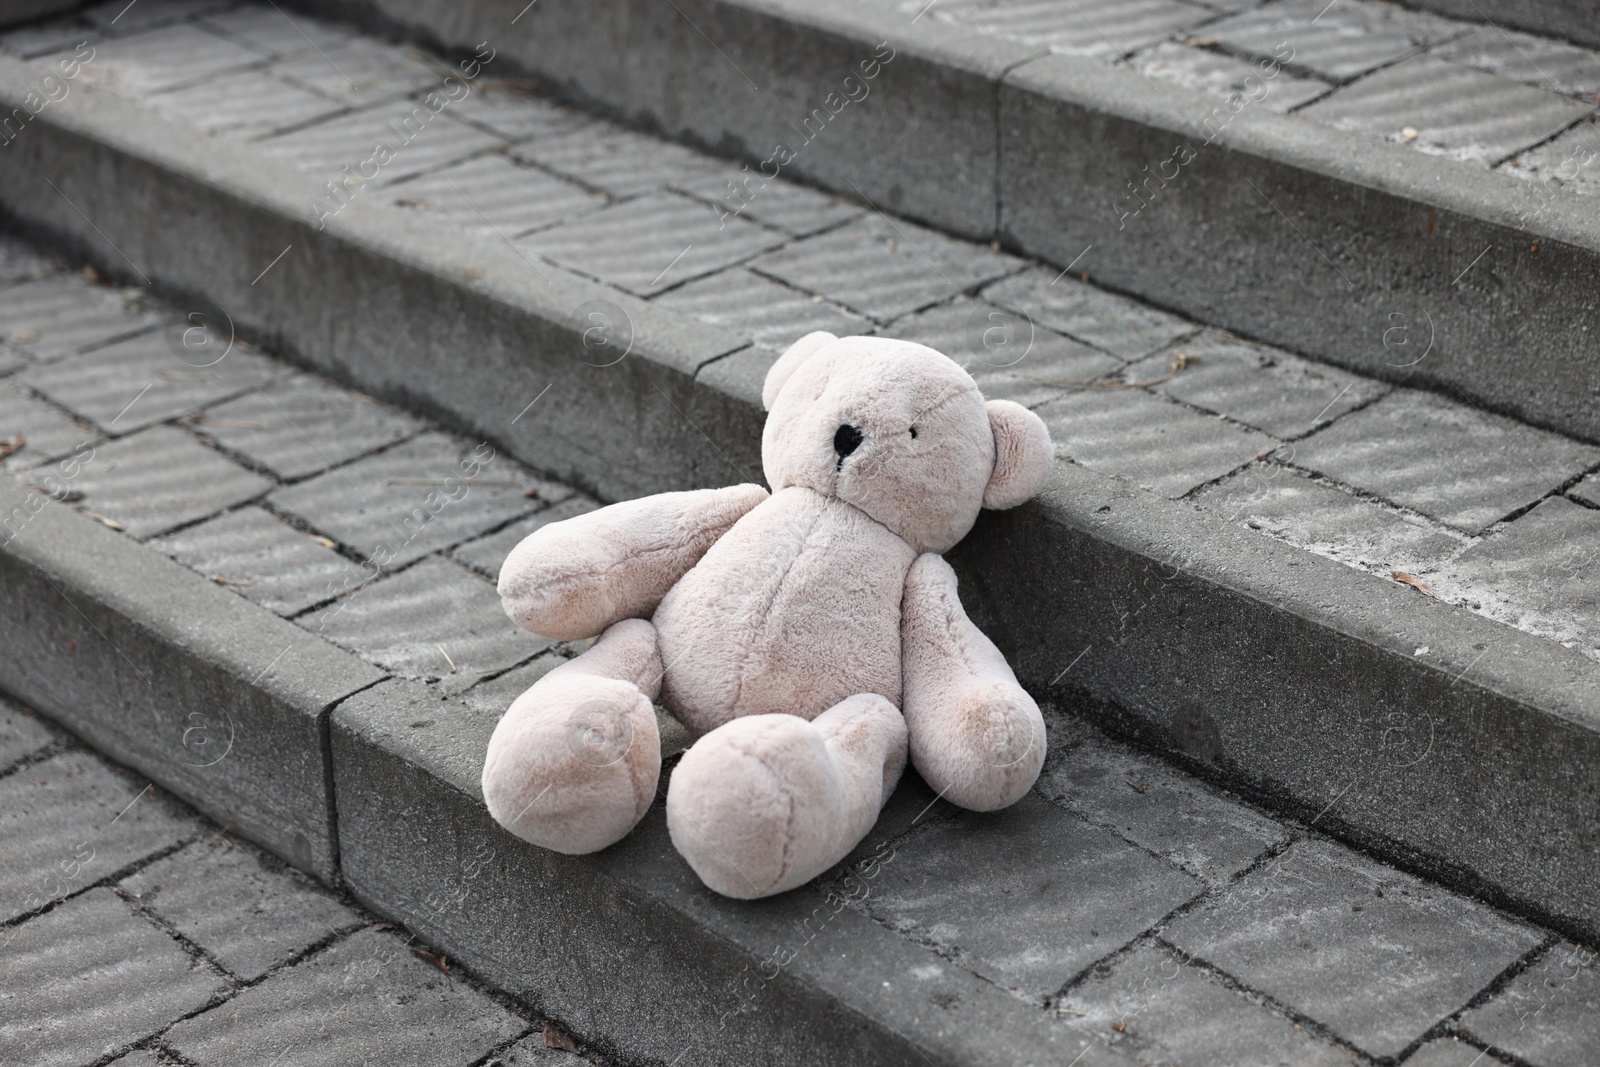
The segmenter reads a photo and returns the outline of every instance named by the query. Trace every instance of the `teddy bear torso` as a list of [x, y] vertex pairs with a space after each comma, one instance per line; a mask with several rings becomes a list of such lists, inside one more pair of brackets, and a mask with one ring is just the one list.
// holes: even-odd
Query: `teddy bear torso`
[[901, 602], [906, 575], [917, 554], [907, 542], [853, 506], [805, 487], [785, 487], [741, 517], [664, 597], [653, 616], [663, 665], [661, 703], [699, 735], [737, 717], [766, 713], [789, 713], [810, 720], [853, 693], [878, 693], [898, 705], [901, 695]]

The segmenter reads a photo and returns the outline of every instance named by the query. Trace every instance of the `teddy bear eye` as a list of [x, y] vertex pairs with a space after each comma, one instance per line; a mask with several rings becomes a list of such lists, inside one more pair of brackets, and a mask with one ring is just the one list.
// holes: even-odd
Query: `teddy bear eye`
[[912, 439], [916, 439], [918, 436], [918, 432], [916, 426], [912, 426], [909, 428], [909, 432]]

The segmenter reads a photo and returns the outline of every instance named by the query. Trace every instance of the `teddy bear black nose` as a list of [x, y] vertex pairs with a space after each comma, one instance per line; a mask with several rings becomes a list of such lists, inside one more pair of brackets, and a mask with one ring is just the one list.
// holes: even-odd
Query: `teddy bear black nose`
[[864, 439], [861, 429], [849, 424], [841, 424], [835, 434], [833, 441], [833, 447], [839, 458], [839, 464], [842, 468], [843, 459], [853, 453], [860, 445]]

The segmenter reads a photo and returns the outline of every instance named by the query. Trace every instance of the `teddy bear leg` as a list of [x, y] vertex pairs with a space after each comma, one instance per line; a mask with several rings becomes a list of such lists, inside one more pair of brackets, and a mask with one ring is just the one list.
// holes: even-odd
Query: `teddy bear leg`
[[545, 675], [514, 702], [498, 724], [489, 743], [482, 779], [483, 794], [490, 814], [515, 835], [534, 844], [568, 854], [591, 853], [622, 839], [643, 816], [654, 798], [660, 770], [659, 732], [651, 702], [659, 695], [662, 670], [654, 626], [645, 620], [629, 619], [612, 625], [589, 650]]
[[802, 885], [837, 863], [868, 833], [898, 780], [906, 761], [907, 733], [901, 711], [880, 695], [858, 694], [845, 699], [812, 721], [785, 714], [754, 715], [733, 720], [705, 735], [688, 751], [672, 774], [667, 797], [668, 828], [675, 846], [707, 886], [724, 895], [745, 900], [768, 896]]

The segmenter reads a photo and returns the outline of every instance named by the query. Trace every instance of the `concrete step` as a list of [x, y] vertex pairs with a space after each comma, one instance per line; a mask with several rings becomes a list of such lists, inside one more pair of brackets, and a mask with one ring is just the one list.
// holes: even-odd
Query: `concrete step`
[[1207, 323], [1399, 384], [1425, 387], [1592, 441], [1600, 441], [1600, 372], [1593, 358], [1600, 262], [1600, 131], [1594, 124], [1600, 53], [1481, 21], [1535, 8], [1510, 23], [1593, 40], [1592, 5], [1431, 3], [1457, 19], [1369, 0], [1188, 0], [1041, 2], [1037, 0], [729, 0], [576, 2], [345, 0], [302, 6], [308, 14], [343, 13], [367, 26], [454, 51], [493, 47], [499, 63], [570, 98], [737, 159], [750, 169], [727, 206], [751, 199], [763, 168], [869, 201], [885, 210], [1014, 250]]
[[[1224, 334], [1020, 257], [778, 180], [734, 218], [710, 210], [729, 164], [500, 87], [487, 91], [486, 52], [463, 100], [426, 105], [441, 60], [297, 17], [251, 8], [181, 12], [173, 22], [108, 42], [10, 144], [0, 202], [20, 225], [141, 290], [171, 294], [185, 315], [159, 332], [128, 320], [114, 295], [99, 334], [55, 316], [59, 280], [37, 279], [4, 290], [12, 366], [29, 400], [46, 398], [118, 439], [106, 446], [157, 485], [187, 442], [159, 423], [215, 400], [235, 399], [208, 438], [247, 453], [233, 436], [272, 413], [245, 395], [271, 376], [248, 352], [206, 369], [230, 337], [248, 337], [489, 445], [601, 500], [758, 478], [759, 382], [781, 346], [812, 327], [924, 338], [970, 364], [988, 393], [1032, 404], [1050, 421], [1062, 453], [1049, 489], [1025, 509], [987, 517], [955, 554], [967, 602], [1034, 690], [1285, 814], [1581, 937], [1599, 931], [1600, 684], [1591, 557], [1597, 450], [1573, 439]], [[321, 462], [290, 435], [280, 455], [199, 480], [215, 507], [269, 493], [272, 509], [347, 542], [356, 559], [417, 560], [455, 537], [455, 517], [425, 534], [361, 531], [362, 502], [336, 476], [294, 481]], [[181, 532], [150, 487], [95, 486], [91, 469], [84, 504], [139, 537]], [[19, 101], [60, 55], [0, 60], [0, 98]], [[356, 420], [363, 445], [405, 438], [403, 419]], [[305, 610], [318, 590], [279, 582], [272, 603]], [[242, 519], [229, 536], [266, 538], [261, 551], [305, 558]], [[308, 826], [326, 825], [326, 804], [307, 786]], [[402, 448], [449, 457], [448, 444], [421, 437]], [[422, 570], [404, 600], [441, 579]]]
[[[1484, 1054], [1555, 1067], [1595, 1041], [1600, 975], [1593, 952], [1542, 926], [1384, 864], [1120, 744], [1078, 717], [1048, 708], [1051, 756], [1033, 794], [1002, 814], [954, 810], [910, 775], [857, 851], [812, 884], [774, 899], [745, 904], [708, 893], [670, 846], [660, 798], [632, 836], [596, 856], [562, 857], [511, 838], [487, 816], [477, 787], [489, 734], [508, 701], [572, 651], [519, 632], [498, 610], [492, 580], [507, 545], [538, 526], [596, 505], [505, 456], [257, 352], [237, 352], [259, 373], [242, 392], [190, 368], [165, 375], [191, 389], [188, 405], [111, 373], [133, 402], [109, 430], [30, 389], [31, 403], [0, 415], [30, 443], [8, 459], [22, 483], [44, 483], [61, 501], [4, 480], [0, 686], [39, 703], [75, 740], [0, 698], [0, 809], [7, 861], [0, 882], [0, 939], [30, 965], [0, 977], [17, 1026], [0, 1035], [5, 1062], [100, 1064], [128, 1047], [201, 1062], [271, 1063], [311, 1031], [310, 1063], [344, 1063], [352, 1052], [469, 1067], [580, 1060], [549, 1049], [528, 1014], [617, 1063], [803, 1064], [1464, 1063]], [[79, 323], [78, 342], [122, 334], [158, 344], [178, 311], [148, 299], [110, 318], [106, 287], [53, 271], [59, 322]], [[342, 903], [234, 848], [226, 827], [283, 855], [348, 895]], [[664, 793], [687, 732], [661, 712]], [[453, 471], [465, 491], [435, 513], [426, 502]], [[24, 249], [0, 243], [6, 270], [39, 271]], [[407, 926], [410, 936], [379, 930], [351, 901]], [[79, 738], [134, 766], [136, 778], [83, 751]], [[209, 826], [142, 780], [186, 798], [215, 821]], [[208, 486], [249, 482], [249, 493], [219, 497]], [[138, 957], [139, 988], [124, 983], [128, 954]]]

